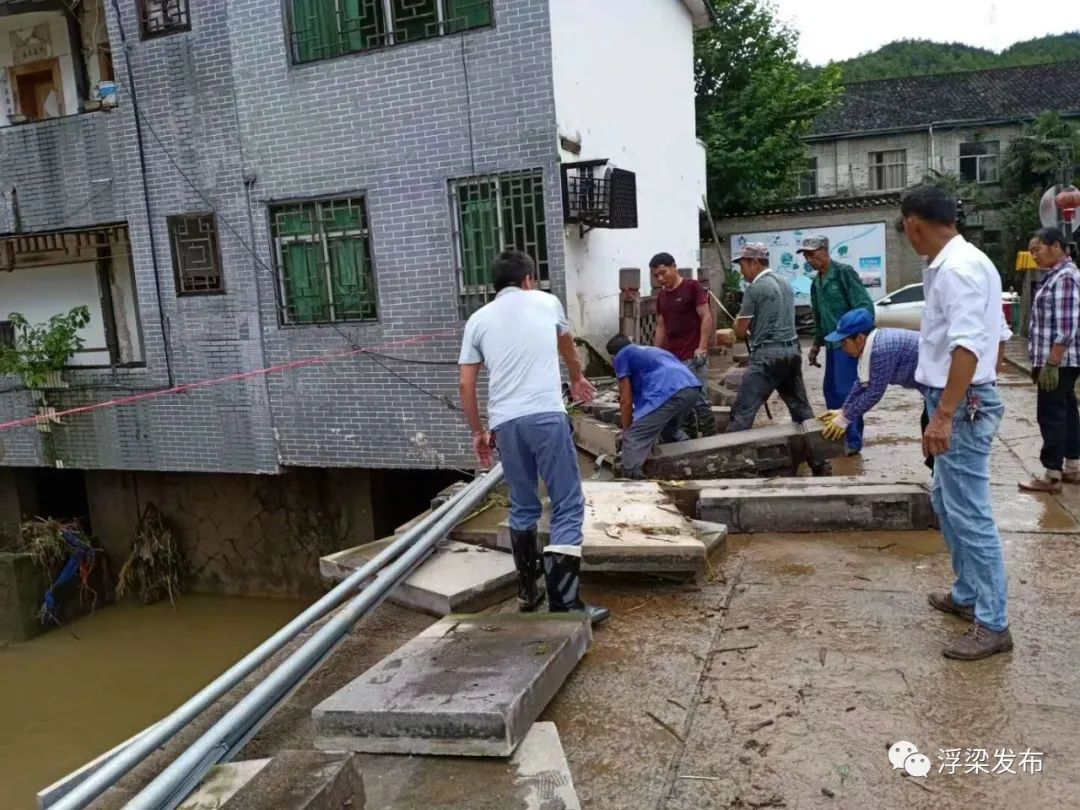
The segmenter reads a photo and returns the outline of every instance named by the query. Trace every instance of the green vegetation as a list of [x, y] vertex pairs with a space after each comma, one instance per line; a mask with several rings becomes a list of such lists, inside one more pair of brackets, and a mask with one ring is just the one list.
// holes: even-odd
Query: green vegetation
[[956, 43], [939, 43], [926, 40], [900, 40], [854, 58], [834, 63], [841, 70], [844, 82], [853, 82], [974, 70], [1031, 65], [1080, 59], [1080, 31], [1062, 34], [1050, 35], [1015, 44], [999, 54], [987, 49]]
[[834, 67], [807, 73], [797, 63], [797, 33], [774, 18], [772, 8], [755, 0], [722, 0], [715, 4], [720, 18], [718, 24], [696, 34], [695, 43], [698, 134], [706, 145], [709, 201], [715, 216], [756, 207], [793, 196], [807, 164], [807, 149], [802, 140], [818, 114], [837, 101], [840, 91], [840, 71]]
[[89, 308], [81, 305], [64, 314], [53, 315], [46, 323], [32, 324], [20, 313], [11, 313], [8, 318], [15, 330], [14, 347], [0, 347], [0, 375], [11, 374], [20, 376], [28, 388], [40, 388], [45, 386], [51, 373], [58, 372], [65, 368], [69, 359], [84, 346], [84, 339], [77, 333], [90, 322]]

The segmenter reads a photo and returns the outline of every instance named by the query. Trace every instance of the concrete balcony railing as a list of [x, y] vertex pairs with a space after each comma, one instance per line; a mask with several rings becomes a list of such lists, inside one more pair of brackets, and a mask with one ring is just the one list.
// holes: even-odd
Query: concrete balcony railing
[[29, 232], [56, 230], [125, 219], [117, 204], [122, 197], [114, 176], [110, 146], [110, 134], [120, 122], [117, 112], [93, 112], [0, 128], [0, 233]]

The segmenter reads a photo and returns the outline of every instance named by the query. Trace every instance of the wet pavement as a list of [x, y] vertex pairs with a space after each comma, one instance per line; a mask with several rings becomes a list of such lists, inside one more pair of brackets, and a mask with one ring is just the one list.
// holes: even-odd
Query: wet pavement
[[[612, 619], [596, 631], [591, 650], [540, 718], [556, 722], [583, 807], [592, 810], [706, 810], [710, 808], [1019, 808], [1080, 807], [1080, 771], [1073, 748], [1080, 737], [1080, 486], [1058, 497], [1021, 495], [1015, 482], [1038, 472], [1039, 439], [1034, 417], [1035, 391], [1020, 372], [1010, 371], [1002, 382], [1007, 416], [991, 462], [996, 509], [1002, 527], [1010, 582], [1010, 612], [1016, 650], [975, 664], [943, 659], [940, 649], [966, 628], [961, 621], [930, 609], [925, 594], [951, 582], [950, 561], [939, 533], [761, 534], [729, 538], [727, 549], [713, 556], [714, 574], [689, 584], [644, 577], [597, 576], [584, 579], [584, 596], [612, 608]], [[360, 626], [242, 752], [241, 759], [312, 745], [311, 708], [435, 620], [386, 604]], [[833, 472], [881, 480], [928, 480], [918, 441], [921, 402], [916, 393], [893, 389], [869, 418], [864, 455], [836, 461]], [[889, 765], [888, 746], [906, 739], [930, 759], [931, 772], [924, 778], [909, 777]], [[106, 807], [117, 807], [177, 752], [172, 745], [128, 778]], [[187, 744], [236, 700], [232, 694], [179, 738]], [[810, 369], [808, 384], [815, 406], [823, 410], [819, 369]], [[961, 749], [962, 759], [952, 774], [939, 756], [942, 749]], [[773, 415], [786, 420], [786, 409], [777, 400]], [[1025, 750], [1042, 766], [1020, 763]], [[976, 750], [985, 749], [989, 763], [981, 765]], [[1016, 773], [981, 773], [1002, 766]]]
[[[1009, 369], [1001, 383], [1008, 411], [991, 463], [995, 510], [1003, 532], [1010, 583], [1010, 615], [1016, 646], [1014, 652], [971, 664], [943, 659], [940, 648], [967, 628], [963, 622], [930, 609], [925, 594], [952, 581], [949, 557], [938, 533], [864, 533], [828, 535], [757, 535], [730, 538], [727, 552], [714, 561], [724, 581], [661, 587], [598, 580], [591, 593], [614, 609], [611, 622], [597, 632], [592, 650], [543, 717], [557, 722], [584, 808], [655, 808], [665, 810], [738, 807], [839, 808], [1060, 808], [1080, 806], [1080, 770], [1073, 751], [1080, 734], [1080, 561], [1080, 486], [1058, 497], [1020, 494], [1015, 482], [1039, 472], [1034, 390], [1019, 371]], [[920, 398], [913, 392], [892, 390], [868, 419], [865, 454], [834, 462], [834, 472], [882, 480], [928, 480], [919, 445]], [[931, 762], [926, 778], [909, 777], [889, 763], [888, 746], [899, 740], [911, 741]], [[810, 369], [808, 383], [815, 406], [822, 409], [819, 369]], [[948, 764], [942, 749], [962, 749], [958, 768]], [[773, 415], [787, 419], [783, 404], [774, 402]], [[1034, 752], [1022, 768], [1022, 752]]]

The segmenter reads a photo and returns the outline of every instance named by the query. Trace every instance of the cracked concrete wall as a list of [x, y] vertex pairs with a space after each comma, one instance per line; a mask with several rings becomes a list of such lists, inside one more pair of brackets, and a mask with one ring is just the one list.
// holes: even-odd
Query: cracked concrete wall
[[151, 502], [161, 510], [191, 561], [194, 574], [190, 589], [195, 592], [252, 596], [305, 597], [324, 591], [318, 572], [319, 556], [376, 539], [371, 472], [364, 470], [293, 469], [280, 476], [124, 472], [120, 471], [89, 472], [86, 479], [93, 531], [108, 552], [114, 575], [128, 555], [140, 512]]

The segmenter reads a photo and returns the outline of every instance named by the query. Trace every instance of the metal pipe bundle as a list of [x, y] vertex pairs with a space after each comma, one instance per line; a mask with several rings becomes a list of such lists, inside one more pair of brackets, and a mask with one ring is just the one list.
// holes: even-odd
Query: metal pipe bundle
[[[39, 806], [57, 810], [77, 810], [82, 809], [172, 738], [200, 714], [310, 626], [353, 597], [354, 593], [374, 577], [374, 581], [242, 700], [127, 806], [133, 808], [175, 807], [211, 767], [248, 739], [277, 701], [324, 658], [362, 616], [379, 604], [502, 479], [501, 465], [473, 481], [404, 533], [394, 542], [168, 716], [146, 730], [68, 790], [66, 784], [39, 797]], [[191, 785], [172, 805], [166, 802], [180, 784]], [[218, 740], [232, 740], [226, 748], [221, 748]], [[190, 775], [198, 772], [198, 778], [191, 782]], [[243, 725], [237, 736], [235, 723]]]

